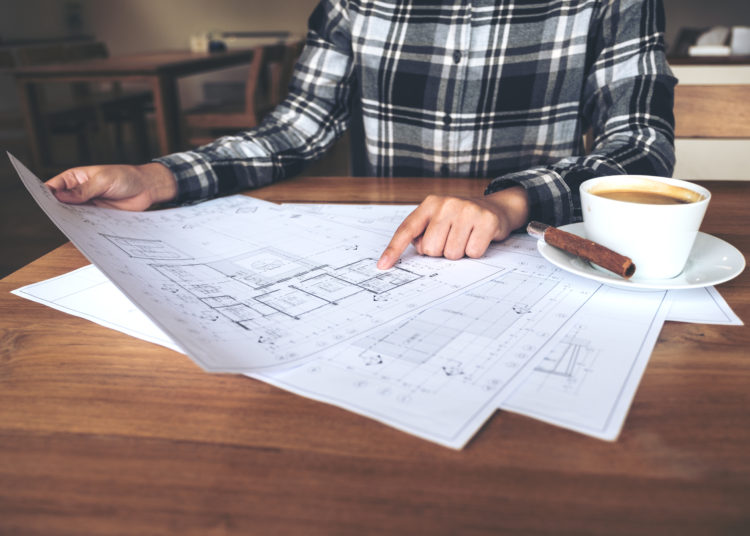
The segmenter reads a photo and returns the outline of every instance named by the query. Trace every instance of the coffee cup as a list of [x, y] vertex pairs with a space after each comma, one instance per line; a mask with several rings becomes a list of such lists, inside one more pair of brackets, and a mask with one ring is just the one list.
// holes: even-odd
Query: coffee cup
[[682, 180], [650, 176], [630, 175], [616, 175], [589, 179], [580, 185], [581, 206], [586, 237], [632, 259], [636, 267], [633, 279], [669, 279], [677, 276], [684, 270], [711, 196], [710, 191], [699, 185]]

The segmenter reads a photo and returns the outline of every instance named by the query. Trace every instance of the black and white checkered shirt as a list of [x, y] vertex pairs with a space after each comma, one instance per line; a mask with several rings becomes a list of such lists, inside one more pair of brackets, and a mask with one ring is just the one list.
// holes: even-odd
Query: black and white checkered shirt
[[[264, 185], [300, 172], [306, 164], [317, 158], [348, 128], [352, 100], [361, 104], [366, 150], [365, 172], [373, 176], [426, 176], [487, 177], [489, 193], [517, 184], [526, 187], [531, 204], [531, 218], [557, 225], [580, 219], [578, 184], [593, 176], [628, 173], [670, 176], [674, 165], [672, 107], [675, 81], [666, 62], [663, 41], [664, 18], [661, 0], [463, 0], [443, 3], [427, 0], [322, 0], [310, 17], [306, 44], [292, 81], [289, 97], [257, 128], [222, 138], [199, 149], [158, 158], [177, 175], [180, 203]], [[582, 133], [593, 129], [594, 151], [584, 155]]]

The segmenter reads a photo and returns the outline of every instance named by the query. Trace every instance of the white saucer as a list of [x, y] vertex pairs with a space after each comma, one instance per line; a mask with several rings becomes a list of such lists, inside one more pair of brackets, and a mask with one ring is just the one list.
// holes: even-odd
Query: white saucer
[[[740, 251], [730, 244], [709, 234], [699, 232], [685, 268], [681, 274], [671, 279], [649, 279], [637, 280], [637, 266], [635, 278], [627, 280], [615, 274], [596, 267], [579, 257], [539, 241], [537, 247], [542, 256], [557, 267], [583, 277], [621, 288], [663, 290], [697, 288], [715, 285], [729, 280], [740, 274], [745, 267], [745, 260]], [[583, 223], [575, 223], [559, 227], [562, 230], [584, 237], [585, 235]]]

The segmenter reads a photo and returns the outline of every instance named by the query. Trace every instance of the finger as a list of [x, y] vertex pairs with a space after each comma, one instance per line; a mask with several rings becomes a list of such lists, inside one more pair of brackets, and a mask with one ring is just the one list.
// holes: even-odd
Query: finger
[[447, 240], [452, 228], [452, 222], [447, 219], [436, 220], [432, 219], [429, 223], [423, 234], [420, 238], [420, 248], [417, 250], [423, 255], [438, 257], [443, 256]]
[[446, 239], [443, 254], [444, 257], [451, 260], [456, 260], [464, 257], [470, 237], [472, 233], [473, 226], [471, 222], [456, 222], [451, 228]]
[[467, 241], [465, 252], [468, 257], [473, 258], [478, 258], [484, 255], [490, 244], [494, 240], [501, 240], [507, 237], [510, 231], [507, 224], [507, 220], [490, 211], [485, 211], [477, 217], [470, 236]]
[[483, 256], [487, 250], [494, 237], [494, 230], [478, 226], [473, 228], [465, 247], [465, 255], [471, 258], [479, 258]]
[[416, 252], [420, 255], [424, 255], [422, 247], [422, 240], [424, 235], [422, 234], [412, 240], [412, 245], [415, 249]]
[[86, 187], [90, 183], [88, 172], [82, 168], [72, 168], [50, 179], [45, 183], [50, 189], [57, 199], [63, 202], [72, 203], [82, 203], [90, 199], [91, 195]]
[[46, 184], [57, 191], [72, 189], [78, 186], [80, 183], [72, 172], [72, 170], [68, 170], [46, 181]]
[[420, 205], [403, 221], [394, 234], [391, 240], [378, 261], [377, 266], [378, 269], [388, 269], [395, 265], [395, 264], [411, 242], [422, 234], [427, 226], [431, 213]]

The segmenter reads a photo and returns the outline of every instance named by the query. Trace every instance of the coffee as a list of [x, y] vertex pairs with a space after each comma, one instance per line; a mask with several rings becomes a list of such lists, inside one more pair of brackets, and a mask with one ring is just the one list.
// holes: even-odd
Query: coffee
[[678, 205], [697, 202], [704, 198], [701, 194], [689, 189], [657, 182], [640, 180], [638, 184], [630, 185], [602, 184], [590, 189], [590, 193], [597, 196], [620, 201], [635, 203], [661, 205]]
[[683, 204], [691, 202], [691, 200], [681, 199], [653, 192], [628, 190], [617, 190], [615, 191], [594, 192], [594, 195], [610, 199], [635, 203], [640, 203], [662, 205]]

